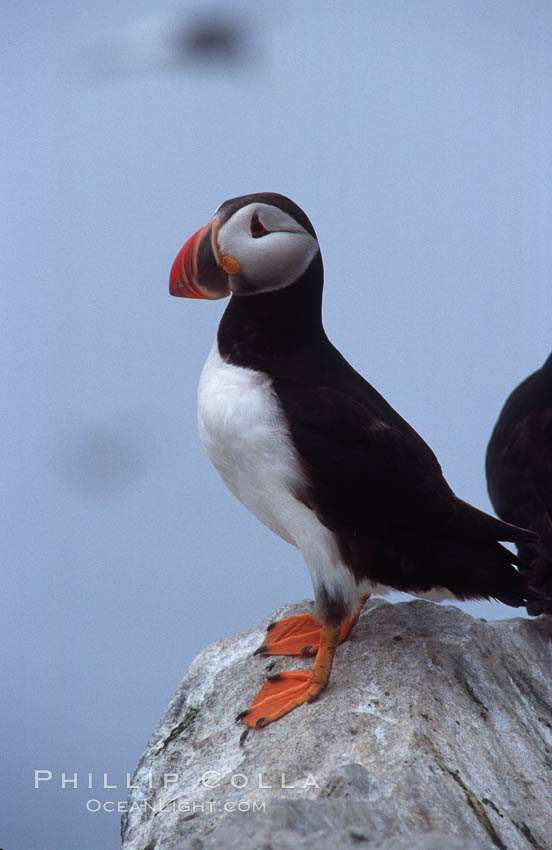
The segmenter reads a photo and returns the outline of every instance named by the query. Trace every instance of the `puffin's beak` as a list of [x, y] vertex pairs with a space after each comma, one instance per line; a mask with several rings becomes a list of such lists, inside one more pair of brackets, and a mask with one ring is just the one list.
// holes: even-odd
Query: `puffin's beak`
[[225, 297], [230, 294], [227, 272], [223, 268], [221, 262], [226, 258], [221, 258], [217, 243], [218, 221], [215, 217], [206, 225], [197, 231], [185, 244], [178, 254], [173, 264], [170, 274], [169, 290], [171, 295], [184, 297], [208, 299], [214, 300]]

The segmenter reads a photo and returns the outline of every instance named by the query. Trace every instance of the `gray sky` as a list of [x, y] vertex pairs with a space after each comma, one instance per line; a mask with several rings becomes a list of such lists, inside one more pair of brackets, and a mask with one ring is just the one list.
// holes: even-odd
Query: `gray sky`
[[[249, 36], [244, 58], [194, 61], [190, 48], [178, 60], [160, 42], [173, 5], [159, 2], [22, 2], [6, 11], [5, 121], [9, 146], [1, 166], [7, 191], [7, 240], [3, 252], [7, 330], [2, 343], [8, 381], [2, 442], [7, 528], [2, 622], [3, 670], [2, 847], [22, 850], [94, 850], [118, 847], [119, 816], [85, 811], [87, 799], [126, 800], [125, 772], [132, 772], [147, 739], [195, 653], [216, 638], [248, 629], [280, 605], [312, 595], [301, 555], [258, 523], [224, 487], [202, 451], [196, 428], [196, 383], [225, 305], [169, 298], [167, 276], [177, 250], [225, 198], [258, 190], [287, 193], [305, 209], [318, 232], [326, 268], [325, 324], [332, 341], [431, 445], [458, 495], [488, 510], [483, 463], [487, 440], [505, 397], [522, 378], [541, 365], [551, 348], [552, 212], [552, 8], [546, 0], [363, 0], [219, 4]], [[61, 789], [61, 772], [93, 775], [94, 789]], [[516, 615], [498, 603], [462, 606], [488, 618]], [[183, 30], [207, 4], [189, 2], [180, 6]], [[33, 790], [33, 770], [52, 770], [53, 780]], [[117, 790], [101, 790], [104, 771]]]

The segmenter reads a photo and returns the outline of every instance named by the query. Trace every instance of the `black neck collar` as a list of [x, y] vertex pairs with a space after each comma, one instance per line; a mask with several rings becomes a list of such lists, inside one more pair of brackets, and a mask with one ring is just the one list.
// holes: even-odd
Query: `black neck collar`
[[232, 296], [220, 323], [217, 336], [219, 351], [224, 360], [232, 364], [272, 372], [291, 358], [295, 359], [299, 350], [327, 339], [322, 324], [323, 263], [318, 251], [311, 264], [299, 279], [284, 289], [247, 296]]

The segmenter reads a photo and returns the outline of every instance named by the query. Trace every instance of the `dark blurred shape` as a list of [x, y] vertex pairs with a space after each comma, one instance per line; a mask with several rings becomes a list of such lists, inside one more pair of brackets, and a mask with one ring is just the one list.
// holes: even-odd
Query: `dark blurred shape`
[[137, 20], [132, 23], [113, 32], [93, 52], [93, 63], [95, 68], [104, 74], [131, 73], [146, 70], [162, 70], [189, 65], [231, 65], [235, 67], [249, 58], [249, 35], [250, 25], [244, 22], [237, 6], [233, 12], [212, 9], [193, 13], [183, 12], [171, 15], [160, 14]]
[[[509, 396], [501, 412], [488, 445], [486, 459], [486, 471], [489, 494], [496, 512], [505, 521], [534, 530], [541, 536], [537, 544], [519, 544], [518, 553], [530, 566], [532, 585], [550, 596], [552, 592], [552, 354], [542, 367], [523, 381]], [[538, 614], [548, 609], [535, 602], [526, 607], [529, 614]]]
[[56, 469], [71, 487], [88, 496], [97, 498], [116, 493], [136, 483], [147, 471], [151, 466], [152, 448], [145, 432], [134, 423], [109, 421], [81, 427], [79, 431], [66, 436], [56, 453]]
[[189, 28], [184, 29], [182, 33], [182, 49], [184, 56], [200, 59], [228, 61], [235, 62], [245, 57], [246, 49], [246, 42], [244, 28], [233, 19], [226, 15], [222, 16], [218, 13], [212, 13], [197, 18]]

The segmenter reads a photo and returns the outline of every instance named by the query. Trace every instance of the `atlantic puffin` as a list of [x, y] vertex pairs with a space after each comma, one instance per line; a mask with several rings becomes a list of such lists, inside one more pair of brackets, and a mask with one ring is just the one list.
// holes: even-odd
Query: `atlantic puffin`
[[[539, 542], [518, 541], [518, 554], [529, 566], [525, 568], [530, 585], [545, 593], [547, 597], [552, 597], [552, 353], [540, 368], [524, 380], [507, 398], [491, 435], [486, 454], [486, 472], [489, 495], [496, 512], [503, 520], [532, 529], [539, 534]], [[528, 613], [535, 615], [545, 612], [552, 613], [552, 606], [541, 601], [531, 601], [527, 607]]]
[[314, 591], [314, 613], [287, 618], [269, 627], [260, 655], [315, 655], [313, 670], [284, 672], [268, 678], [250, 706], [238, 717], [249, 727], [262, 727], [318, 696], [328, 682], [336, 647], [350, 632], [368, 595], [392, 589], [435, 598], [475, 599], [492, 597], [512, 606], [523, 606], [536, 596], [517, 568], [520, 559], [497, 541], [531, 543], [537, 534], [495, 518], [459, 499], [446, 482], [434, 453], [416, 432], [344, 358], [327, 338], [322, 321], [323, 262], [315, 231], [307, 215], [290, 198], [269, 192], [240, 196], [221, 203], [210, 220], [189, 239], [177, 255], [170, 274], [171, 295], [213, 300], [231, 295], [200, 379], [198, 394], [199, 431], [206, 452], [231, 492], [267, 527], [300, 550], [309, 571]]

